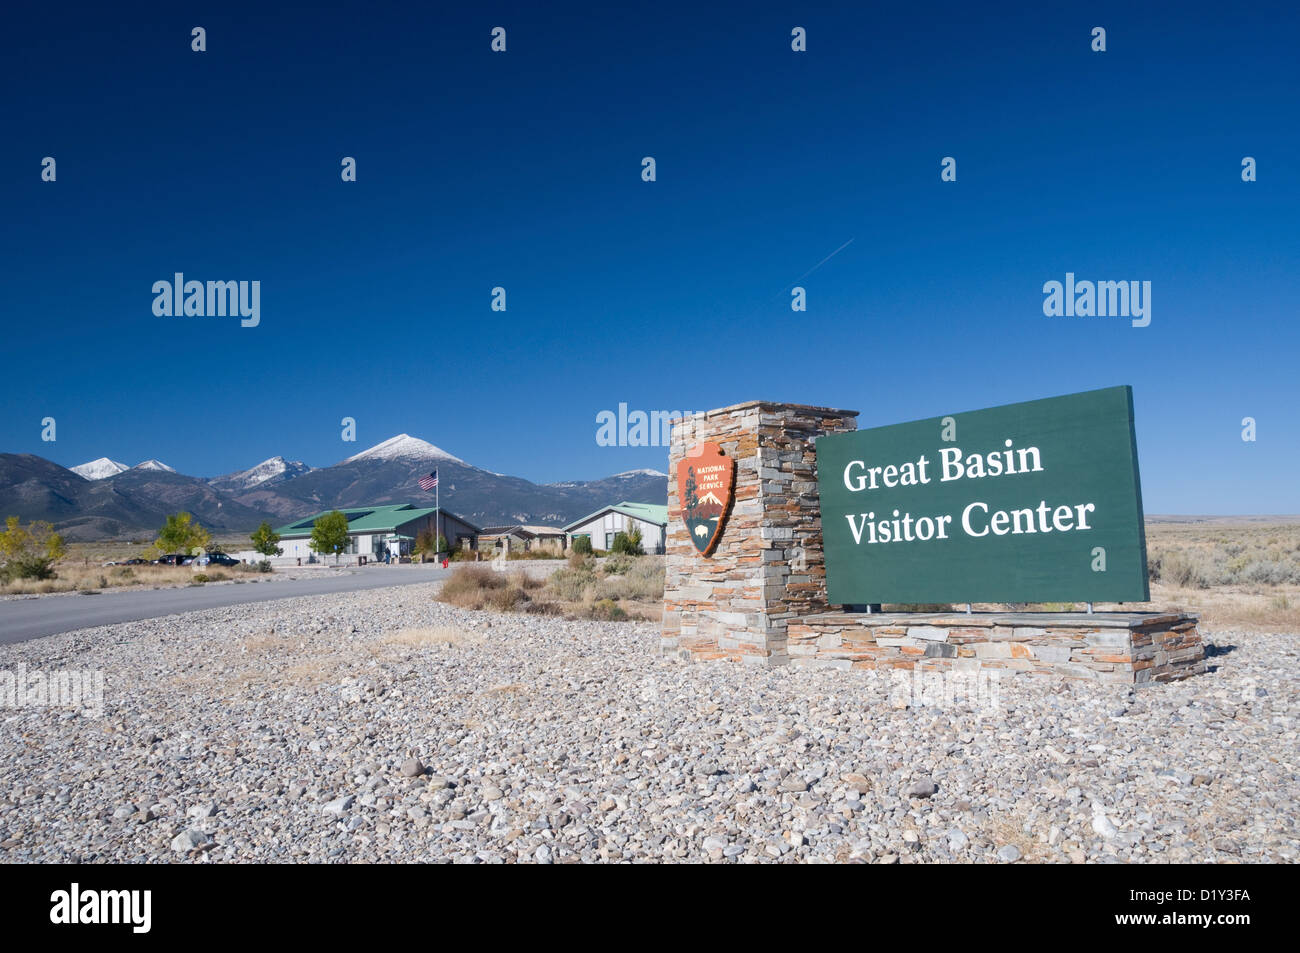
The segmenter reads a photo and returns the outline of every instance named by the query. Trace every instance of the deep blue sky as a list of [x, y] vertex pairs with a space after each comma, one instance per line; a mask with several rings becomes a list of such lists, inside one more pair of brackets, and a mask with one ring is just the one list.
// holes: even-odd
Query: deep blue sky
[[[253, 4], [167, 5], [21, 5], [7, 10], [0, 67], [6, 145], [0, 151], [6, 367], [0, 450], [37, 453], [69, 466], [103, 455], [131, 464], [150, 456], [200, 476], [249, 466], [275, 453], [323, 466], [405, 430], [481, 466], [546, 482], [666, 464], [666, 450], [597, 447], [595, 417], [602, 409], [704, 409], [761, 397], [859, 409], [865, 427], [1124, 383], [1133, 384], [1147, 512], [1300, 512], [1300, 310], [1300, 16], [1291, 5], [1134, 4], [892, 5], [564, 5], [313, 4], [278, 13]], [[1120, 318], [1044, 318], [1041, 285], [1070, 271], [1082, 278], [1151, 280], [1153, 323], [1139, 330]], [[234, 318], [155, 318], [151, 285], [178, 270], [195, 279], [260, 279], [262, 325], [244, 330]], [[806, 278], [808, 313], [791, 313], [788, 287], [848, 239], [853, 243]], [[808, 28], [809, 52], [790, 52], [791, 27]], [[340, 182], [342, 156], [358, 158], [358, 183]], [[190, 52], [190, 27], [208, 29], [208, 52]], [[940, 182], [940, 158], [958, 158], [958, 182]], [[358, 419], [357, 444], [339, 441], [342, 416]], [[1258, 158], [1259, 182], [1240, 181], [1242, 156]], [[509, 311], [489, 311], [492, 286], [507, 288]], [[491, 53], [489, 31], [507, 28], [508, 53]], [[39, 440], [43, 416], [58, 419], [57, 444]], [[1107, 28], [1108, 52], [1090, 51], [1091, 27]], [[58, 182], [40, 182], [40, 160], [57, 158]], [[640, 159], [657, 158], [658, 182], [641, 182]], [[1240, 440], [1242, 417], [1258, 419], [1258, 442]]]

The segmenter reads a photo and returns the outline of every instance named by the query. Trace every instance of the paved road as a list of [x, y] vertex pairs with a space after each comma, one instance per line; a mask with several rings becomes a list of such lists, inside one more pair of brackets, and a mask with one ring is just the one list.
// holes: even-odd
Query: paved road
[[0, 644], [13, 643], [78, 629], [248, 603], [304, 596], [321, 595], [434, 581], [446, 578], [451, 571], [428, 565], [416, 566], [378, 566], [332, 572], [317, 578], [162, 589], [106, 591], [95, 595], [70, 594], [0, 601]]

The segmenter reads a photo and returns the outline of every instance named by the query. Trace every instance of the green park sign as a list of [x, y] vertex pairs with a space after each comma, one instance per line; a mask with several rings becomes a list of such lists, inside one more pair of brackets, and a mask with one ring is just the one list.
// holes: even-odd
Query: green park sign
[[1138, 602], [1150, 599], [1131, 387], [1123, 386], [818, 438], [816, 448], [828, 595], [830, 604], [1091, 601]]

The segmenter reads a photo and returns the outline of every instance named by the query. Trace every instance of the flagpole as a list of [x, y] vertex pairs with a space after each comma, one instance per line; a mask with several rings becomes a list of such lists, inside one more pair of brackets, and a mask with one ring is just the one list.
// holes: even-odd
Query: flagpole
[[443, 535], [439, 526], [440, 520], [440, 478], [436, 467], [434, 472], [435, 484], [435, 549], [438, 535]]

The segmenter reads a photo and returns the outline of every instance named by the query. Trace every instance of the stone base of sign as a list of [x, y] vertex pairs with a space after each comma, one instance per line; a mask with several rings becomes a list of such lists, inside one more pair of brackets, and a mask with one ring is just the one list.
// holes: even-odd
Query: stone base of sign
[[786, 651], [791, 665], [848, 669], [923, 668], [927, 671], [1002, 670], [1013, 673], [1129, 685], [1185, 678], [1205, 671], [1204, 650], [1193, 615], [1142, 613], [880, 613], [826, 612], [790, 621], [786, 630]]
[[[827, 611], [814, 441], [823, 434], [855, 430], [857, 412], [802, 405], [752, 401], [675, 420], [671, 436], [662, 651], [696, 659], [722, 658], [764, 665], [784, 664], [786, 622]], [[733, 502], [711, 556], [701, 556], [688, 538], [678, 497], [677, 465], [691, 448], [706, 442], [717, 443], [736, 463]]]

